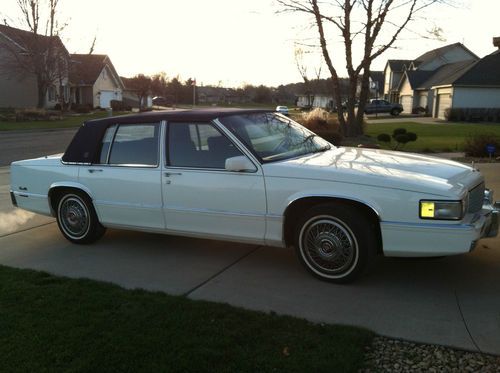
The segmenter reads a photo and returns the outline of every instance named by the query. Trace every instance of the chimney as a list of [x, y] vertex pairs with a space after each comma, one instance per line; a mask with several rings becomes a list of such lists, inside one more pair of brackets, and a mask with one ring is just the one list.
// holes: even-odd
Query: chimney
[[494, 37], [493, 40], [493, 45], [499, 48], [500, 50], [500, 37]]

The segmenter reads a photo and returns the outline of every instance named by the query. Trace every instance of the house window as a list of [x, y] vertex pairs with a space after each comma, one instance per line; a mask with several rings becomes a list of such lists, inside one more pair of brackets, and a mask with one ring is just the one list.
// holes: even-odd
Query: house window
[[106, 81], [107, 77], [107, 73], [105, 68], [103, 71], [103, 79], [105, 79]]
[[51, 101], [55, 101], [56, 99], [56, 90], [55, 86], [50, 86], [48, 89], [48, 100]]

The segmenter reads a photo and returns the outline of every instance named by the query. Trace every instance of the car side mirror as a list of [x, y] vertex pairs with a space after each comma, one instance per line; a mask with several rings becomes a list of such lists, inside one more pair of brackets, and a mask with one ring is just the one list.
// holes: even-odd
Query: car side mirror
[[245, 156], [235, 156], [237, 157], [233, 157], [226, 159], [225, 164], [225, 169], [229, 171], [242, 172], [248, 171], [249, 172], [253, 172], [257, 170], [254, 164]]

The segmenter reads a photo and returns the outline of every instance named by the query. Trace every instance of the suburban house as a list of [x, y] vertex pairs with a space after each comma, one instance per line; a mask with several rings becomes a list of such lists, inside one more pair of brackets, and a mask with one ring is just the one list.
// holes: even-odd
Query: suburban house
[[500, 109], [500, 49], [489, 55], [488, 55], [476, 62], [433, 82], [431, 89], [433, 93], [434, 107], [433, 116], [442, 119], [446, 119], [446, 109]]
[[[307, 93], [296, 95], [296, 105], [301, 108], [322, 108], [328, 110], [333, 110], [336, 106], [335, 98], [331, 94], [319, 93]], [[383, 71], [370, 71], [369, 84], [370, 89], [369, 98], [375, 98], [382, 97], [384, 76]], [[347, 92], [348, 79], [341, 79], [340, 83], [342, 86], [341, 91]], [[360, 82], [358, 83], [356, 95], [359, 95], [361, 88]]]
[[409, 67], [412, 61], [410, 60], [388, 60], [388, 61], [384, 70], [384, 80], [383, 95], [384, 99], [395, 103], [399, 102], [399, 84], [403, 75], [404, 71]]
[[[68, 73], [70, 62], [69, 54], [58, 36], [45, 36], [3, 25], [0, 25], [0, 107], [11, 107], [24, 108], [42, 106], [46, 108], [53, 108], [58, 104], [66, 104], [69, 100], [69, 90]], [[37, 76], [34, 71], [39, 71]], [[40, 97], [43, 102], [38, 102]]]
[[461, 43], [456, 43], [435, 49], [425, 53], [414, 60], [389, 60], [386, 65], [384, 83], [384, 97], [391, 102], [398, 102], [402, 104], [405, 113], [410, 113], [417, 111], [434, 113], [434, 93], [431, 88], [438, 82], [445, 78], [459, 73], [478, 61], [478, 57]]
[[301, 108], [322, 108], [328, 110], [332, 110], [335, 105], [335, 100], [332, 95], [318, 94], [298, 94], [297, 97], [297, 106]]
[[124, 88], [124, 84], [117, 73], [110, 59], [107, 55], [95, 54], [71, 54], [72, 63], [70, 70], [69, 78], [71, 86], [71, 99], [72, 103], [83, 105], [89, 105], [93, 107], [110, 108], [112, 100], [122, 101], [122, 96]]

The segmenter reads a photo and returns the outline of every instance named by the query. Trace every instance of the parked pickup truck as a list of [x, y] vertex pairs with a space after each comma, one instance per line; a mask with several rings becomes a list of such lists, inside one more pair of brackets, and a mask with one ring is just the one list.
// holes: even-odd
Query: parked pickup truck
[[403, 110], [402, 104], [396, 103], [391, 103], [385, 100], [373, 99], [366, 106], [364, 112], [366, 114], [385, 113], [389, 113], [394, 116], [399, 115]]
[[453, 255], [470, 252], [480, 238], [496, 236], [498, 231], [498, 204], [494, 204], [492, 193], [485, 189], [484, 177], [475, 168], [456, 162], [417, 154], [334, 146], [287, 117], [268, 110], [205, 109], [163, 111], [92, 120], [82, 125], [64, 154], [14, 162], [11, 167], [11, 202], [23, 209], [56, 217], [61, 233], [72, 243], [89, 244], [100, 238], [109, 227], [233, 241], [280, 247], [295, 247], [298, 258], [307, 270], [321, 279], [334, 282], [347, 282], [357, 277], [374, 255], [413, 257]]

